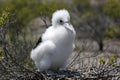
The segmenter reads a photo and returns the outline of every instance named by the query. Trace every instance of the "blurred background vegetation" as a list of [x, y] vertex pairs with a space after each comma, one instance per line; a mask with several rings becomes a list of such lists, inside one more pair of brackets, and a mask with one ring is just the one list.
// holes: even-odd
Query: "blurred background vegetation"
[[[22, 64], [26, 66], [31, 67], [33, 68], [34, 64], [30, 61], [29, 56], [31, 50], [34, 46], [36, 42], [44, 31], [45, 31], [46, 27], [50, 26], [51, 24], [52, 13], [57, 10], [62, 9], [66, 9], [70, 12], [71, 18], [71, 22], [75, 28], [76, 32], [77, 32], [76, 41], [76, 48], [75, 50], [76, 52], [80, 50], [89, 51], [109, 51], [116, 54], [116, 53], [120, 53], [120, 0], [0, 0], [0, 51], [0, 61], [9, 59], [10, 57], [5, 56], [6, 52], [4, 51], [7, 51], [11, 54], [13, 58], [17, 59], [18, 63]], [[8, 62], [11, 63], [13, 62]], [[8, 64], [3, 64], [6, 65]]]
[[[32, 1], [26, 0], [23, 1], [19, 0], [0, 0], [0, 25], [2, 25], [6, 23], [10, 16], [17, 22], [14, 23], [16, 24], [11, 26], [11, 31], [21, 30], [28, 26], [29, 22], [38, 17], [45, 16], [43, 15], [47, 16], [48, 19], [49, 17], [49, 21], [50, 21], [52, 14], [55, 10], [64, 9], [62, 8], [68, 9], [71, 14], [72, 18], [73, 18], [72, 21], [73, 25], [75, 25], [75, 28], [81, 28], [81, 24], [82, 25], [88, 26], [87, 25], [85, 25], [89, 23], [90, 27], [96, 28], [97, 31], [99, 35], [96, 36], [99, 36], [101, 39], [103, 35], [106, 34], [109, 36], [105, 36], [108, 38], [119, 37], [120, 32], [119, 34], [120, 22], [119, 24], [120, 18], [120, 1], [118, 0], [82, 0], [69, 0], [71, 1], [65, 0], [57, 0], [59, 1], [51, 0], [30, 0]], [[90, 31], [94, 32], [95, 30], [91, 29], [87, 31], [89, 32]], [[100, 30], [104, 28], [105, 28], [105, 31], [103, 29], [102, 31]], [[88, 28], [86, 27], [85, 29], [87, 30]], [[81, 31], [78, 31], [78, 35], [79, 33]], [[105, 26], [106, 27], [108, 28], [106, 30]], [[102, 19], [104, 20], [100, 20], [100, 18]], [[98, 27], [98, 31], [97, 29]], [[80, 35], [79, 37], [81, 37]]]

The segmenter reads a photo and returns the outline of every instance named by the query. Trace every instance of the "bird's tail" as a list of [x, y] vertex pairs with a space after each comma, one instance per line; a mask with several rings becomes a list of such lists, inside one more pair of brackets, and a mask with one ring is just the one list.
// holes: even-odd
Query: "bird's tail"
[[32, 60], [36, 61], [40, 61], [40, 60], [42, 57], [43, 56], [47, 54], [51, 54], [54, 53], [55, 49], [55, 44], [51, 41], [45, 41], [43, 42], [36, 47], [36, 48], [31, 51], [31, 55], [30, 56]]
[[[38, 49], [33, 49], [31, 52], [30, 57], [32, 60], [37, 61], [39, 58], [40, 60], [41, 55], [42, 56], [39, 51], [41, 50], [38, 51]], [[38, 56], [39, 56], [39, 57], [38, 58]]]

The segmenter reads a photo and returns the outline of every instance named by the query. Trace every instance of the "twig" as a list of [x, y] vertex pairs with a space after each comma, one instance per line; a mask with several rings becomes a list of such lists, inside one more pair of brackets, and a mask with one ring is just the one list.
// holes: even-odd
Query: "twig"
[[66, 67], [67, 68], [75, 61], [80, 54], [81, 50], [77, 53], [74, 54], [77, 54], [74, 58]]

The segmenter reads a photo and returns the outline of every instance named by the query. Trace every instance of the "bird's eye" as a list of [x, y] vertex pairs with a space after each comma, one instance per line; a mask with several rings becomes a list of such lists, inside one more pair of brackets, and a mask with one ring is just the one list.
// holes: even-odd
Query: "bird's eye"
[[60, 23], [63, 23], [62, 19], [61, 21], [60, 19]]

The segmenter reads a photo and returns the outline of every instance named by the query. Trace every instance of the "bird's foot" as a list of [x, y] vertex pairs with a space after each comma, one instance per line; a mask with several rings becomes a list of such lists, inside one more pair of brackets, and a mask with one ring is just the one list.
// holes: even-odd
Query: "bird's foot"
[[56, 71], [52, 70], [46, 70], [42, 72], [43, 74], [48, 75], [56, 75]]

